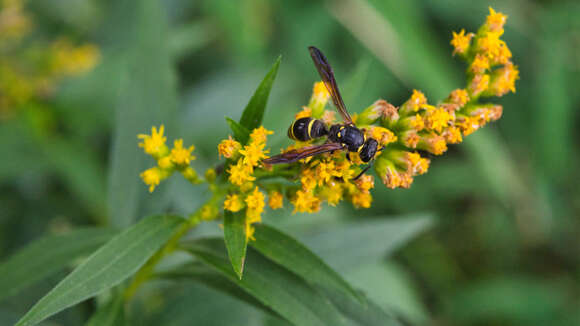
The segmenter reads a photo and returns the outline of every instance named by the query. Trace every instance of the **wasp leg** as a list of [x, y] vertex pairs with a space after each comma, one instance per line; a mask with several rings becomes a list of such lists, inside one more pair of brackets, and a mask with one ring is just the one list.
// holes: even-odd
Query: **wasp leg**
[[355, 181], [359, 179], [362, 175], [370, 169], [371, 165], [370, 163], [369, 165], [368, 165], [355, 177], [351, 179], [351, 181]]

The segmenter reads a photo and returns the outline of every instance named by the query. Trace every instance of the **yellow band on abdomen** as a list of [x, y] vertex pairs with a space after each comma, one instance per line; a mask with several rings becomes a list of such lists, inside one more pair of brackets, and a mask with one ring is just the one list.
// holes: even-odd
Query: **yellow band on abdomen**
[[313, 138], [311, 134], [312, 127], [314, 123], [317, 120], [313, 119], [309, 122], [308, 127], [308, 132], [307, 134], [309, 138]]

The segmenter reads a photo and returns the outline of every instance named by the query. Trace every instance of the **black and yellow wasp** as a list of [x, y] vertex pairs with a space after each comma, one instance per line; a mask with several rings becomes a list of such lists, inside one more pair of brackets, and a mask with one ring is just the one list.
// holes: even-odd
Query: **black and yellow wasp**
[[309, 146], [294, 150], [265, 159], [264, 163], [268, 164], [291, 163], [312, 156], [328, 152], [340, 150], [346, 150], [350, 153], [356, 152], [362, 161], [366, 163], [372, 160], [379, 149], [378, 148], [378, 141], [370, 137], [367, 137], [363, 131], [355, 126], [346, 108], [335, 80], [333, 71], [324, 54], [317, 47], [310, 46], [309, 51], [316, 67], [335, 105], [343, 120], [343, 124], [334, 124], [328, 129], [326, 125], [323, 121], [307, 117], [298, 119], [293, 122], [288, 131], [288, 136], [292, 139], [302, 141], [306, 141], [319, 138], [326, 136], [328, 141], [324, 144]]

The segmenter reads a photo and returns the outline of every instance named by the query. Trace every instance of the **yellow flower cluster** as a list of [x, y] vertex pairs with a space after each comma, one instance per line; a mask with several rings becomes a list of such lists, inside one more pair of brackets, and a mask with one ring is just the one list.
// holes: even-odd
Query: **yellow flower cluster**
[[519, 77], [519, 72], [517, 68], [511, 61], [512, 54], [505, 42], [499, 38], [505, 33], [503, 27], [507, 19], [506, 15], [495, 11], [490, 7], [489, 9], [490, 13], [487, 18], [485, 24], [483, 24], [476, 34], [471, 33], [466, 36], [463, 30], [459, 33], [453, 33], [453, 38], [450, 44], [454, 46], [454, 53], [458, 54], [469, 63], [468, 71], [469, 79], [467, 90], [471, 98], [476, 98], [480, 96], [501, 96], [510, 92], [515, 92], [515, 82]]
[[[398, 108], [384, 100], [378, 100], [358, 114], [353, 114], [353, 122], [365, 133], [365, 137], [375, 139], [378, 143], [378, 151], [371, 163], [378, 177], [389, 188], [409, 188], [416, 176], [427, 172], [431, 161], [422, 154], [442, 155], [450, 145], [462, 142], [463, 138], [489, 122], [499, 119], [502, 114], [502, 107], [496, 104], [479, 102], [480, 97], [501, 96], [510, 91], [514, 92], [518, 71], [511, 61], [511, 53], [504, 41], [500, 40], [506, 16], [491, 9], [486, 22], [476, 34], [461, 32], [453, 34], [454, 53], [466, 60], [468, 81], [466, 87], [453, 90], [446, 99], [436, 104], [430, 104], [422, 92], [414, 90], [408, 100]], [[259, 223], [266, 204], [274, 210], [283, 207], [285, 194], [294, 208], [294, 212], [318, 212], [323, 203], [333, 206], [344, 200], [348, 200], [357, 208], [369, 208], [373, 199], [370, 191], [374, 186], [373, 175], [362, 174], [362, 162], [358, 153], [351, 153], [341, 150], [308, 157], [294, 163], [270, 166], [261, 164], [270, 154], [266, 147], [267, 138], [272, 132], [261, 126], [251, 131], [246, 144], [241, 143], [230, 136], [218, 144], [218, 153], [227, 159], [224, 169], [208, 170], [205, 176], [216, 199], [202, 208], [202, 219], [214, 218], [219, 215], [219, 204], [224, 195], [223, 207], [225, 211], [240, 212], [244, 217], [246, 239], [253, 239], [254, 223]], [[195, 184], [199, 181], [195, 172], [189, 165], [196, 158], [192, 155], [193, 147], [184, 148], [182, 139], [175, 140], [173, 148], [167, 148], [163, 125], [157, 130], [154, 126], [150, 135], [138, 135], [142, 141], [139, 145], [158, 162], [156, 166], [145, 171], [140, 175], [151, 191], [165, 178], [178, 171]], [[296, 115], [296, 119], [307, 117], [321, 120], [329, 126], [337, 123], [335, 110], [324, 110], [331, 96], [322, 82], [316, 82], [313, 88], [313, 93], [308, 104]], [[323, 138], [305, 142], [296, 142], [288, 147], [286, 151], [324, 142]], [[275, 178], [285, 178], [293, 183], [275, 182]], [[219, 171], [225, 170], [223, 178], [217, 179]], [[215, 180], [222, 180], [221, 185]]]
[[61, 38], [49, 44], [27, 41], [33, 34], [33, 22], [30, 16], [25, 12], [22, 0], [0, 0], [0, 50], [3, 54], [0, 60], [0, 120], [11, 117], [19, 110], [30, 106], [24, 105], [30, 102], [50, 95], [62, 77], [79, 75], [93, 69], [100, 57], [98, 48], [90, 44], [75, 46], [68, 40]]
[[352, 180], [360, 170], [357, 165], [348, 161], [344, 152], [338, 152], [331, 154], [324, 154], [317, 157], [313, 158], [306, 164], [301, 164], [300, 179], [300, 188], [290, 193], [291, 202], [294, 206], [294, 212], [306, 212], [311, 213], [319, 211], [322, 203], [326, 201], [329, 205], [334, 206], [345, 198], [352, 202], [355, 207], [366, 208], [370, 207], [372, 200], [370, 189], [374, 187], [374, 179], [370, 176], [365, 175], [354, 182]]
[[409, 187], [413, 181], [413, 177], [427, 172], [430, 161], [420, 155], [418, 150], [440, 156], [447, 150], [448, 144], [455, 144], [461, 142], [463, 138], [489, 122], [499, 119], [502, 114], [502, 106], [494, 104], [479, 104], [478, 98], [484, 96], [501, 96], [510, 91], [515, 92], [515, 81], [518, 77], [518, 71], [511, 61], [511, 53], [505, 42], [500, 39], [506, 19], [505, 15], [496, 12], [491, 8], [485, 24], [479, 30], [477, 34], [461, 32], [453, 34], [451, 44], [454, 48], [454, 54], [458, 54], [468, 62], [468, 83], [466, 88], [453, 90], [446, 99], [437, 105], [430, 105], [422, 92], [414, 90], [410, 98], [398, 108], [378, 101], [358, 115], [358, 121], [367, 124], [377, 123], [392, 131], [396, 140], [395, 146], [385, 146], [376, 160], [375, 170], [388, 188]]
[[[261, 126], [252, 131], [248, 143], [243, 146], [237, 141], [232, 139], [231, 136], [221, 142], [218, 146], [218, 154], [227, 158], [231, 161], [227, 170], [228, 176], [228, 180], [235, 188], [226, 198], [224, 202], [224, 209], [233, 212], [238, 212], [245, 208], [246, 238], [253, 239], [254, 228], [252, 224], [261, 222], [261, 215], [265, 206], [265, 196], [253, 182], [257, 179], [254, 175], [255, 169], [260, 168], [260, 162], [267, 157], [269, 151], [265, 149], [267, 138], [272, 132]], [[274, 209], [281, 208], [283, 204], [283, 197], [278, 191], [272, 191], [269, 195], [269, 206]]]
[[166, 144], [166, 138], [164, 135], [164, 127], [162, 124], [157, 131], [157, 127], [152, 127], [151, 134], [139, 134], [137, 137], [143, 141], [138, 146], [143, 148], [145, 153], [152, 156], [157, 162], [157, 166], [148, 169], [142, 172], [140, 176], [145, 184], [149, 186], [149, 191], [152, 192], [159, 185], [161, 181], [171, 176], [173, 172], [177, 171], [181, 173], [186, 179], [195, 184], [200, 182], [196, 171], [190, 166], [190, 162], [196, 158], [192, 153], [194, 149], [193, 145], [188, 148], [183, 148], [183, 139], [178, 139], [174, 141], [173, 148], [170, 150]]

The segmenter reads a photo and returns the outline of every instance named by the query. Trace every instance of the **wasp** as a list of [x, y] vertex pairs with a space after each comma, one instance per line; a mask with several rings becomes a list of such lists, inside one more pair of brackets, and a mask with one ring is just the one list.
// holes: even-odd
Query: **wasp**
[[[347, 110], [338, 88], [334, 75], [333, 70], [323, 53], [315, 47], [310, 46], [309, 51], [315, 66], [320, 74], [321, 78], [329, 93], [337, 110], [342, 117], [343, 123], [331, 125], [329, 129], [324, 122], [320, 120], [307, 117], [295, 120], [288, 129], [288, 137], [294, 140], [307, 141], [324, 137], [327, 137], [327, 141], [323, 144], [310, 146], [297, 149], [265, 159], [264, 163], [268, 164], [291, 163], [308, 157], [339, 150], [347, 150], [347, 159], [350, 159], [349, 153], [357, 153], [362, 161], [366, 163], [370, 162], [379, 150], [379, 142], [371, 137], [367, 137], [363, 131], [355, 126]], [[359, 177], [371, 166], [369, 165], [354, 179]]]

